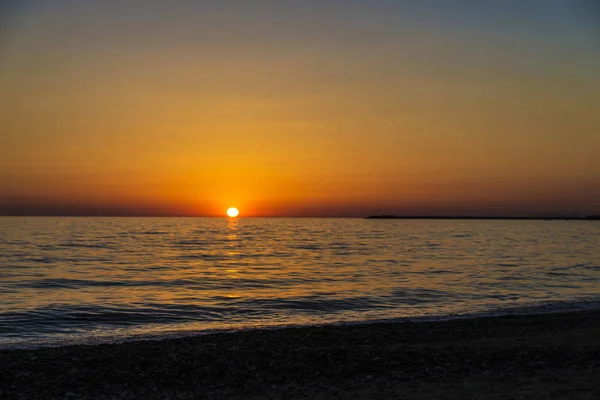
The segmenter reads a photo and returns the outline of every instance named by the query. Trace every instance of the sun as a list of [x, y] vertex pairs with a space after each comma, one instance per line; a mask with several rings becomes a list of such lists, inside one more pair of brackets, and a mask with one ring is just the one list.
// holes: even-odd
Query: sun
[[237, 208], [233, 207], [230, 208], [226, 211], [228, 217], [234, 218], [238, 216], [239, 215], [239, 211]]

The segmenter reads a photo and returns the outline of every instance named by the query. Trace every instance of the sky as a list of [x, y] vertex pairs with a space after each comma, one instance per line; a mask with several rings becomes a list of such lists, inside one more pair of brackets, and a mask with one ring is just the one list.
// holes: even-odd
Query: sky
[[594, 0], [368, 0], [294, 0], [135, 1], [24, 0], [0, 2], [0, 215], [163, 215], [220, 216], [231, 206], [238, 207], [242, 216], [363, 216], [388, 212], [403, 215], [479, 215], [530, 216], [600, 214], [600, 8]]

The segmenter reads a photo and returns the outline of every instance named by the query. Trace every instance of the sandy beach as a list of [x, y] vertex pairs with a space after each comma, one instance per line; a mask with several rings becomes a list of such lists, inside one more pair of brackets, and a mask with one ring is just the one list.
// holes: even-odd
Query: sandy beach
[[317, 398], [322, 399], [396, 398], [493, 399], [600, 399], [600, 312], [587, 311], [533, 316], [512, 316], [431, 322], [388, 323], [244, 331], [156, 341], [141, 341], [118, 344], [0, 351], [0, 398], [5, 399], [138, 399], [246, 398], [253, 399]]

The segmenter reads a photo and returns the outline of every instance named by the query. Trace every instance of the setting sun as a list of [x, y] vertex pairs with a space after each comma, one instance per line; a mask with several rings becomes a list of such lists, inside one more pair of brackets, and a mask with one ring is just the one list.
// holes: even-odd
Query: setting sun
[[227, 210], [227, 216], [233, 218], [238, 216], [239, 214], [239, 210], [237, 208], [233, 207], [232, 207]]

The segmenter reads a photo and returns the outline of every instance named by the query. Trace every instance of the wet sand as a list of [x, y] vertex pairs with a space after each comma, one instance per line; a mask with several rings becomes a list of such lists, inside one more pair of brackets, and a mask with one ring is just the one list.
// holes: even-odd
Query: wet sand
[[294, 328], [223, 333], [177, 339], [88, 346], [74, 346], [33, 350], [0, 350], [0, 399], [188, 399], [203, 398], [294, 399], [363, 399], [435, 399], [600, 399], [600, 312], [588, 311], [559, 314], [482, 318], [436, 322], [366, 324], [362, 325]]

